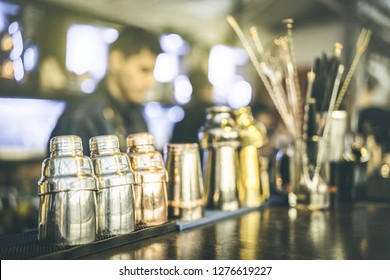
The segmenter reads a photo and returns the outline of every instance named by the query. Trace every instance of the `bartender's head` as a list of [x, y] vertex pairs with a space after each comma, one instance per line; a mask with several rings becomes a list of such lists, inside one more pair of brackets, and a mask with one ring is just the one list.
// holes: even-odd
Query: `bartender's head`
[[149, 89], [155, 85], [155, 79], [153, 73], [157, 56], [161, 51], [158, 36], [148, 31], [138, 27], [130, 26], [123, 29], [120, 33], [116, 41], [111, 44], [109, 54], [109, 62], [108, 71], [106, 79], [107, 86], [114, 98], [121, 102], [129, 102], [138, 104], [143, 102], [145, 98], [145, 94]]

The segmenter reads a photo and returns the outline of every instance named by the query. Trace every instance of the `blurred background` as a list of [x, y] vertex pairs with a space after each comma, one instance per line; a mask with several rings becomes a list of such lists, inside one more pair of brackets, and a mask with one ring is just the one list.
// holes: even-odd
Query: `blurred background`
[[[155, 137], [157, 149], [161, 150], [172, 140], [174, 125], [183, 119], [188, 108], [195, 102], [202, 102], [206, 105], [223, 104], [236, 108], [250, 105], [257, 120], [263, 122], [269, 134], [271, 148], [277, 148], [283, 140], [283, 128], [278, 127], [278, 118], [270, 99], [237, 37], [226, 21], [226, 15], [233, 15], [245, 31], [252, 26], [256, 26], [265, 46], [270, 45], [275, 38], [286, 32], [282, 20], [286, 18], [294, 18], [293, 36], [298, 68], [304, 89], [306, 73], [313, 67], [314, 58], [324, 54], [331, 55], [335, 41], [343, 45], [342, 61], [348, 68], [355, 52], [355, 42], [362, 27], [369, 27], [373, 32], [369, 47], [359, 66], [350, 89], [348, 104], [351, 115], [350, 125], [353, 132], [374, 136], [382, 154], [389, 154], [390, 69], [390, 0], [384, 0], [145, 0], [141, 1], [133, 0], [40, 0], [10, 1], [0, 0], [0, 235], [36, 228], [38, 207], [37, 186], [50, 133], [67, 102], [75, 97], [91, 93], [105, 73], [108, 45], [114, 41], [121, 26], [127, 24], [140, 26], [154, 31], [159, 34], [163, 53], [158, 57], [155, 76], [159, 83], [157, 88], [148, 93], [148, 101], [144, 106], [150, 130]], [[390, 190], [390, 186], [371, 194], [371, 199], [390, 199]], [[203, 85], [208, 85], [208, 91], [203, 90]]]

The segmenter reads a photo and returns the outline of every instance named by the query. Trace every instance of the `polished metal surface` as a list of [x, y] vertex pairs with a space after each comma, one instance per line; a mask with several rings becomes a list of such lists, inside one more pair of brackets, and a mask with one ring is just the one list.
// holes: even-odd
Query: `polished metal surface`
[[174, 232], [111, 249], [84, 257], [84, 259], [93, 260], [97, 259], [104, 260], [114, 259], [131, 260], [390, 260], [390, 243], [388, 239], [390, 228], [387, 222], [390, 215], [390, 203], [361, 202], [341, 208], [336, 211], [312, 211], [283, 207], [271, 207], [260, 210], [253, 211], [241, 216], [178, 232]]
[[238, 186], [238, 192], [241, 206], [252, 207], [261, 206], [268, 197], [270, 192], [268, 184], [262, 184], [261, 175], [262, 177], [261, 157], [260, 148], [268, 141], [265, 127], [260, 124], [256, 124], [253, 117], [252, 112], [250, 107], [244, 107], [235, 110], [234, 113], [239, 132], [241, 145], [239, 149], [239, 162], [240, 174], [242, 179]]
[[240, 139], [232, 108], [225, 106], [215, 106], [207, 109], [206, 121], [199, 131], [199, 141], [202, 152], [202, 167], [204, 180], [206, 208], [226, 211], [237, 210], [240, 206], [238, 195], [238, 185], [240, 180], [239, 165], [239, 158], [238, 149], [240, 145]]
[[135, 213], [134, 192], [133, 188], [135, 181], [135, 177], [131, 168], [129, 159], [126, 153], [120, 153], [119, 144], [119, 140], [117, 136], [113, 135], [104, 135], [90, 138], [91, 159], [93, 163], [94, 169], [99, 185], [99, 190], [97, 194], [98, 220], [98, 234], [102, 234], [113, 235], [129, 233], [135, 230]]
[[165, 149], [164, 157], [169, 179], [167, 187], [168, 199], [168, 217], [185, 221], [197, 220], [204, 216], [204, 188], [200, 160], [199, 147], [197, 143], [184, 143], [182, 144], [168, 144]]
[[50, 149], [51, 153], [50, 157], [44, 160], [42, 166], [42, 174], [38, 184], [38, 194], [40, 199], [38, 223], [38, 240], [59, 245], [76, 245], [88, 243], [95, 240], [97, 232], [96, 224], [97, 222], [96, 193], [98, 189], [97, 180], [94, 174], [92, 163], [90, 159], [82, 154], [82, 146], [81, 139], [77, 136], [60, 136], [52, 138], [50, 142]]
[[127, 153], [129, 157], [131, 166], [134, 172], [136, 179], [136, 183], [134, 186], [135, 204], [136, 212], [135, 216], [136, 220], [136, 224], [150, 226], [163, 224], [168, 221], [168, 215], [167, 186], [168, 178], [167, 173], [161, 153], [155, 150], [153, 136], [149, 133], [136, 133], [128, 135], [127, 140]]

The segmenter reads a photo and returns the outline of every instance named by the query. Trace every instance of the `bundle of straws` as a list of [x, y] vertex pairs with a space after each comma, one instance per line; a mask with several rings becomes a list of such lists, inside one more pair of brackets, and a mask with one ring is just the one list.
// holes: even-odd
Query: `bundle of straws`
[[[265, 49], [261, 41], [256, 27], [250, 27], [249, 32], [252, 42], [248, 40], [234, 17], [229, 15], [226, 19], [237, 35], [249, 57], [268, 93], [282, 120], [292, 137], [297, 140], [303, 140], [302, 154], [303, 163], [310, 166], [312, 171], [310, 176], [313, 180], [317, 180], [321, 165], [325, 158], [326, 149], [329, 141], [331, 124], [331, 117], [333, 112], [339, 109], [347, 92], [348, 87], [360, 58], [367, 48], [371, 35], [370, 29], [363, 28], [356, 43], [356, 52], [343, 83], [344, 65], [340, 63], [342, 44], [336, 43], [332, 59], [328, 59], [325, 55], [315, 62], [314, 69], [307, 73], [307, 83], [306, 96], [303, 98], [299, 83], [292, 31], [293, 19], [282, 20], [286, 27], [286, 34], [281, 36], [274, 40], [271, 47]], [[313, 130], [321, 140], [315, 155], [315, 159], [310, 164], [307, 152], [307, 140], [314, 135]], [[313, 121], [313, 116], [317, 115], [319, 111], [321, 120]], [[312, 129], [312, 123], [316, 123], [316, 128]]]

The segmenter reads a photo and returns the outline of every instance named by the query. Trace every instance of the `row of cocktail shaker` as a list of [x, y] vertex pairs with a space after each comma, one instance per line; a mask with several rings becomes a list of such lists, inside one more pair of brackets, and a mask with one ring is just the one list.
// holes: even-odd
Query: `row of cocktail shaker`
[[98, 235], [116, 235], [132, 232], [138, 227], [159, 225], [167, 222], [167, 196], [166, 191], [167, 175], [163, 162], [161, 154], [155, 151], [152, 136], [148, 133], [140, 133], [127, 136], [127, 154], [120, 151], [118, 138], [114, 135], [107, 135], [92, 137], [89, 142], [91, 153], [90, 157], [84, 156], [82, 150], [82, 140], [78, 136], [72, 135], [58, 136], [51, 139], [50, 144], [50, 157], [44, 160], [42, 167], [42, 176], [39, 182], [40, 209], [38, 223], [38, 240], [56, 244], [73, 245], [82, 244], [94, 241]]
[[77, 245], [91, 242], [101, 235], [118, 235], [132, 232], [140, 228], [165, 224], [169, 218], [188, 221], [203, 218], [205, 209], [231, 211], [243, 207], [258, 207], [269, 197], [269, 187], [261, 172], [268, 167], [261, 164], [260, 149], [267, 140], [265, 130], [254, 122], [250, 107], [246, 107], [234, 110], [226, 106], [215, 106], [207, 109], [205, 125], [199, 129], [199, 143], [166, 144], [164, 155], [155, 150], [153, 136], [149, 133], [137, 133], [127, 136], [127, 153], [120, 151], [118, 138], [114, 135], [105, 135], [93, 137], [89, 140], [90, 156], [83, 155], [81, 138], [74, 135], [57, 136], [50, 140], [50, 157], [44, 160], [42, 166], [42, 176], [39, 182], [40, 209], [38, 223], [38, 240], [61, 245]]

